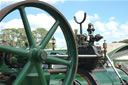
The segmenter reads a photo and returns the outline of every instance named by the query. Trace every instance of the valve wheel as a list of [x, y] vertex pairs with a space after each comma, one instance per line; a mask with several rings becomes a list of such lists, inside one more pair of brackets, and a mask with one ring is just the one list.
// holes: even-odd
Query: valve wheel
[[[12, 47], [8, 46], [0, 45], [0, 51], [3, 52], [12, 54], [17, 55], [22, 57], [23, 56], [29, 57], [27, 62], [22, 69], [16, 78], [16, 80], [14, 80], [13, 85], [21, 85], [26, 76], [30, 71], [34, 66], [37, 70], [38, 76], [40, 79], [40, 81], [41, 85], [48, 85], [45, 75], [44, 76], [45, 72], [43, 68], [42, 69], [42, 64], [43, 60], [47, 65], [47, 62], [59, 64], [67, 66], [67, 71], [66, 69], [63, 85], [71, 85], [73, 82], [77, 68], [77, 52], [75, 40], [73, 34], [73, 33], [70, 26], [67, 21], [64, 17], [57, 9], [50, 5], [44, 2], [35, 0], [27, 0], [29, 1], [24, 1], [17, 3], [11, 5], [5, 8], [0, 11], [0, 22], [10, 13], [18, 9], [20, 13], [24, 27], [27, 38], [29, 43], [30, 49], [26, 49], [26, 50], [19, 48]], [[55, 20], [55, 22], [54, 24], [48, 32], [45, 37], [38, 46], [36, 45], [33, 37], [32, 34], [28, 20], [26, 15], [25, 8], [28, 7], [33, 7], [41, 9], [45, 11], [51, 15]], [[59, 25], [64, 35], [67, 45], [68, 58], [66, 59], [59, 58], [54, 56], [49, 56], [44, 50], [44, 49], [51, 38], [57, 29]]]

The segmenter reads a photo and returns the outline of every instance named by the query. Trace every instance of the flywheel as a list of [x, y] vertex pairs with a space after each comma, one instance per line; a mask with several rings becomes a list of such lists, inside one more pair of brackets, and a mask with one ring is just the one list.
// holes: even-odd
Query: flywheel
[[[64, 76], [62, 85], [72, 85], [73, 81], [74, 80], [77, 68], [77, 49], [73, 33], [69, 24], [65, 18], [57, 9], [50, 5], [44, 2], [35, 0], [27, 0], [29, 1], [24, 1], [13, 4], [9, 6], [8, 6], [0, 11], [0, 22], [9, 14], [16, 10], [18, 10], [22, 20], [29, 45], [29, 49], [24, 49], [16, 47], [7, 46], [3, 45], [0, 45], [0, 51], [6, 53], [11, 54], [22, 57], [29, 57], [26, 59], [28, 59], [24, 67], [17, 71], [17, 75], [15, 79], [12, 83], [12, 85], [23, 85], [23, 84], [27, 85], [30, 83], [25, 84], [25, 82], [24, 82], [27, 76], [31, 77], [29, 75], [33, 73], [31, 71], [34, 67], [38, 76], [39, 80], [36, 80], [41, 83], [37, 84], [30, 84], [33, 85], [49, 85], [51, 80], [50, 79], [52, 78], [46, 78], [46, 76], [44, 76], [48, 73], [51, 77], [52, 73], [49, 73], [51, 72], [47, 70], [43, 68], [42, 69], [42, 64], [48, 64], [46, 63], [55, 64], [53, 63], [58, 64], [64, 65], [68, 68], [66, 68], [66, 72], [64, 72]], [[27, 16], [25, 9], [25, 8], [30, 7], [38, 8], [46, 12], [50, 15], [55, 19], [55, 22], [46, 35], [39, 45], [36, 45], [36, 44], [33, 37], [32, 32]], [[44, 49], [49, 41], [51, 39], [58, 27], [60, 27], [66, 41], [67, 47], [67, 53], [68, 57], [65, 59], [56, 57], [56, 56], [49, 55]], [[27, 81], [31, 83], [33, 80], [29, 81]]]

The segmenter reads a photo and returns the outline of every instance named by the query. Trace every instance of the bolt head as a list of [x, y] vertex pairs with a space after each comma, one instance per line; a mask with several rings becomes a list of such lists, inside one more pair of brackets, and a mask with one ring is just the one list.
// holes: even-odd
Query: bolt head
[[46, 52], [42, 52], [41, 57], [43, 60], [47, 58], [47, 53]]

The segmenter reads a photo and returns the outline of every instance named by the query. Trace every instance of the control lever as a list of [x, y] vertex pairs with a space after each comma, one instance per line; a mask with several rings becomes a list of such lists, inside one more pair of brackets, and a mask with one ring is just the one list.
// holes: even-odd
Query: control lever
[[123, 80], [115, 67], [112, 62], [108, 55], [106, 55], [107, 51], [106, 48], [107, 50], [107, 44], [105, 40], [103, 44], [104, 51], [104, 55], [108, 60], [112, 67], [115, 73], [116, 73], [122, 84], [123, 85], [125, 85], [125, 82]]

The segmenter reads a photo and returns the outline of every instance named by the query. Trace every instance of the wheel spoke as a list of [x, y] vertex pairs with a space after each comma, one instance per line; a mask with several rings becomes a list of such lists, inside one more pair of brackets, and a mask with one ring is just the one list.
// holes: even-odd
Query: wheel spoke
[[42, 68], [42, 64], [40, 63], [35, 63], [38, 74], [41, 84], [42, 85], [47, 85], [46, 79], [44, 73], [44, 72]]
[[28, 56], [29, 58], [29, 51], [22, 49], [8, 46], [0, 45], [0, 50], [1, 52], [10, 53], [21, 56]]
[[31, 29], [27, 18], [26, 13], [24, 9], [24, 7], [20, 7], [19, 9], [20, 13], [24, 26], [27, 37], [29, 44], [31, 48], [36, 46], [35, 45], [34, 39], [32, 35]]
[[28, 62], [24, 67], [17, 77], [13, 84], [14, 85], [21, 85], [21, 84], [25, 78], [28, 72], [32, 66], [31, 67], [31, 62], [29, 60]]
[[42, 41], [40, 45], [40, 48], [42, 49], [46, 48], [45, 47], [48, 43], [51, 38], [55, 32], [57, 28], [59, 25], [59, 21], [57, 20], [51, 28], [47, 34]]
[[46, 62], [50, 63], [59, 64], [70, 66], [71, 64], [71, 62], [67, 60], [60, 58], [58, 58], [54, 56], [47, 56]]

